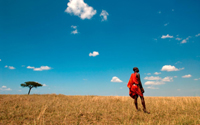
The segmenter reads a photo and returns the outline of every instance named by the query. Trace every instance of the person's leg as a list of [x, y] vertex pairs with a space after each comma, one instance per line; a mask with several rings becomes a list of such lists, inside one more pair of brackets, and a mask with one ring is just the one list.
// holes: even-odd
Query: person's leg
[[133, 96], [136, 109], [138, 110], [138, 105], [137, 101], [138, 95], [135, 95]]
[[142, 105], [143, 105], [143, 111], [146, 113], [150, 113], [148, 112], [147, 112], [145, 104], [145, 101], [143, 96], [140, 96]]

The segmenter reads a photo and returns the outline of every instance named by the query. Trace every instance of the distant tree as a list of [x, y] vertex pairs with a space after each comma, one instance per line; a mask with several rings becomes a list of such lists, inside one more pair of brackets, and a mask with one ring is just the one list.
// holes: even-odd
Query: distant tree
[[20, 85], [23, 87], [29, 87], [29, 90], [28, 95], [29, 95], [32, 88], [35, 87], [35, 88], [43, 86], [42, 84], [32, 81], [27, 81], [29, 82], [26, 82]]

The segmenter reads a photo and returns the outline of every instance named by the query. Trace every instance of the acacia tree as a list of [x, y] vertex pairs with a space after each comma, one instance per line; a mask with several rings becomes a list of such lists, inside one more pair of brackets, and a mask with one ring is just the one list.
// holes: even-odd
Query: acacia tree
[[21, 86], [24, 87], [29, 87], [29, 90], [28, 95], [29, 95], [32, 88], [35, 87], [35, 88], [43, 86], [42, 84], [32, 81], [27, 81], [29, 82], [22, 83]]

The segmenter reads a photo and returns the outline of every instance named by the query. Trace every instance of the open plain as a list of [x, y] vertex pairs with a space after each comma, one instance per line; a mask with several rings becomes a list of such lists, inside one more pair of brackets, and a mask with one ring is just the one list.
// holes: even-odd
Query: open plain
[[71, 96], [51, 94], [45, 95], [0, 95], [0, 125], [52, 125], [91, 124], [97, 124], [101, 125], [108, 124], [122, 124], [129, 125], [127, 124], [146, 125], [196, 125], [200, 124], [200, 97], [145, 97], [146, 104], [147, 110], [151, 112], [150, 114], [143, 113], [141, 104], [140, 99], [138, 99], [139, 107], [141, 111], [136, 111], [134, 104], [134, 100], [129, 97], [123, 96]]

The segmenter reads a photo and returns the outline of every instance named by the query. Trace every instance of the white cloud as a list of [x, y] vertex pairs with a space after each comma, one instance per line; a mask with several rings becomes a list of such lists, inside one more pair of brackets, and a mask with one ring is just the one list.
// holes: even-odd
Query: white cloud
[[70, 33], [73, 34], [77, 34], [78, 33], [77, 26], [72, 25], [71, 28], [75, 29]]
[[39, 68], [34, 68], [34, 71], [38, 71], [49, 70], [52, 68], [47, 66], [46, 66], [42, 66]]
[[36, 67], [27, 66], [28, 69], [34, 69]]
[[168, 38], [173, 38], [173, 36], [170, 36], [168, 33], [166, 36], [164, 35], [163, 34], [161, 38], [163, 39]]
[[10, 69], [15, 69], [15, 67], [11, 66], [7, 67]]
[[9, 91], [13, 90], [9, 88], [3, 90]]
[[1, 62], [1, 58], [0, 60]]
[[150, 86], [146, 88], [151, 89], [158, 89], [160, 88], [152, 87], [154, 86]]
[[149, 76], [151, 77], [146, 77], [143, 79], [148, 80], [161, 80], [162, 78], [158, 76], [154, 77], [155, 76]]
[[98, 53], [100, 52], [94, 51], [92, 52], [94, 53], [89, 53], [89, 56], [93, 56], [94, 57], [100, 54]]
[[199, 32], [196, 36], [195, 34], [196, 37], [200, 36], [200, 34]]
[[48, 66], [42, 66], [38, 68], [33, 67], [29, 66], [27, 66], [27, 69], [34, 69], [32, 70], [37, 71], [50, 70], [52, 68]]
[[43, 86], [48, 86], [45, 84], [43, 84]]
[[173, 81], [173, 77], [166, 77], [162, 79], [162, 81], [167, 82], [172, 82]]
[[179, 69], [174, 66], [168, 65], [164, 65], [161, 70], [162, 71], [169, 71], [167, 72], [174, 71], [179, 71], [185, 69], [183, 68], [179, 68]]
[[102, 11], [100, 15], [102, 17], [102, 21], [106, 21], [107, 19], [108, 14], [109, 15], [107, 11], [103, 10]]
[[182, 78], [189, 78], [193, 76], [189, 74], [187, 75], [182, 76]]
[[93, 9], [93, 7], [89, 6], [82, 0], [69, 0], [69, 2], [67, 4], [68, 7], [66, 8], [65, 12], [72, 14], [73, 14], [80, 17], [82, 19], [90, 19], [96, 14], [96, 10]]
[[195, 79], [193, 80], [197, 80], [199, 79]]
[[77, 34], [78, 32], [76, 28], [75, 30], [70, 33], [72, 34]]
[[7, 86], [2, 86], [0, 89], [0, 90], [5, 91], [11, 91], [12, 89], [5, 87]]
[[157, 85], [166, 84], [164, 82], [160, 81], [148, 81], [144, 83], [146, 84], [144, 85]]
[[177, 78], [177, 76], [174, 76], [174, 78]]
[[76, 29], [77, 29], [77, 26], [72, 25], [71, 28]]
[[2, 88], [8, 88], [6, 86], [2, 86]]
[[184, 38], [184, 41], [183, 39], [181, 43], [184, 44], [182, 43], [187, 43], [187, 42]]
[[182, 40], [181, 43], [181, 44], [186, 43], [187, 43], [187, 42], [191, 37], [192, 36], [188, 36], [187, 38]]
[[147, 73], [147, 75], [151, 75], [151, 73]]
[[16, 68], [12, 66], [7, 66], [6, 64], [5, 68], [14, 69]]
[[122, 82], [118, 77], [114, 76], [113, 78], [112, 76], [111, 82]]
[[161, 74], [161, 72], [156, 72], [153, 74], [157, 75]]
[[163, 25], [166, 26], [170, 23], [166, 23], [166, 24]]
[[181, 38], [176, 38], [176, 40], [180, 41], [181, 40], [183, 39]]

